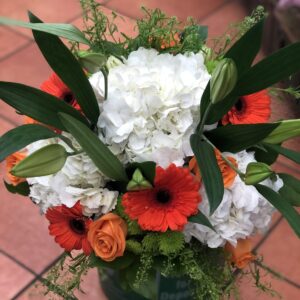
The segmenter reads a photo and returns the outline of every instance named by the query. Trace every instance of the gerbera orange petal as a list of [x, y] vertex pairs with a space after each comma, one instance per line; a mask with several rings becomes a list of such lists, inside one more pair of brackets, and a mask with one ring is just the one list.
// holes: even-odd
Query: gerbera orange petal
[[87, 234], [89, 226], [92, 222], [88, 217], [83, 216], [82, 212], [82, 208], [79, 201], [71, 208], [69, 208], [64, 205], [51, 208], [48, 209], [46, 213], [46, 218], [50, 221], [49, 227], [49, 231], [50, 235], [55, 236], [55, 241], [64, 249], [69, 252], [75, 249], [78, 250], [82, 249], [85, 254], [88, 255], [91, 253], [92, 249], [87, 239]]
[[247, 124], [264, 123], [268, 121], [270, 117], [271, 113], [271, 101], [270, 97], [267, 92], [267, 90], [262, 90], [262, 91], [248, 95], [240, 97], [240, 98], [233, 108], [222, 118], [222, 125], [233, 124]]
[[177, 167], [173, 163], [166, 169], [159, 167], [156, 168], [156, 172], [153, 189], [125, 193], [122, 198], [122, 203], [126, 212], [131, 219], [137, 220], [140, 227], [144, 230], [159, 231], [163, 232], [169, 229], [174, 230], [181, 231], [187, 222], [187, 218], [198, 211], [198, 206], [201, 200], [199, 192], [200, 185], [190, 173], [188, 169]]

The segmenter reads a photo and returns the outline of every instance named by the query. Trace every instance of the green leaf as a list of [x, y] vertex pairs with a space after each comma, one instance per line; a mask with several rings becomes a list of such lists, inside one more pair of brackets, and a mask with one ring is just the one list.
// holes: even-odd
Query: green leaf
[[45, 176], [49, 175], [54, 174], [61, 170], [65, 163], [68, 156], [68, 154], [63, 146], [58, 144], [50, 144], [34, 152], [21, 161], [16, 165], [12, 168], [11, 173], [15, 176], [23, 178], [36, 177]]
[[104, 67], [105, 67], [107, 61], [107, 57], [104, 54], [100, 53], [96, 53], [84, 51], [81, 51], [77, 53], [79, 62], [85, 70], [92, 74], [95, 73], [99, 71]]
[[110, 178], [119, 181], [128, 182], [128, 178], [126, 174], [125, 170], [122, 164], [118, 159], [98, 137], [97, 135], [92, 132], [89, 128], [82, 123], [71, 116], [63, 113], [59, 113], [60, 118], [62, 122], [67, 129], [75, 138], [100, 171], [105, 175]]
[[285, 196], [292, 206], [300, 206], [300, 180], [288, 174], [280, 173], [279, 172], [279, 176], [283, 181], [284, 185], [279, 191], [283, 198]]
[[263, 123], [261, 124], [250, 124], [232, 125], [228, 125], [221, 127], [215, 129], [210, 131], [205, 132], [206, 137], [222, 152], [226, 151], [231, 152], [238, 152], [248, 148], [260, 142], [274, 130], [280, 123]]
[[229, 49], [225, 55], [226, 58], [230, 58], [234, 60], [236, 64], [238, 70], [239, 78], [249, 69], [257, 54], [261, 46], [263, 30], [265, 19], [263, 19], [257, 23], [250, 29]]
[[269, 165], [271, 165], [276, 161], [279, 154], [269, 149], [264, 148], [262, 145], [257, 145], [254, 150], [255, 152], [255, 159], [260, 162], [263, 162]]
[[293, 119], [289, 120], [284, 120], [277, 123], [279, 124], [263, 141], [269, 144], [278, 144], [295, 137], [300, 136], [300, 119]]
[[[93, 124], [96, 124], [100, 113], [98, 104], [92, 88], [86, 76], [79, 63], [71, 52], [59, 38], [50, 34], [33, 30], [33, 36], [38, 46], [49, 65], [62, 80], [72, 91], [77, 101], [85, 115]], [[29, 13], [30, 21], [33, 23], [41, 23], [41, 21], [31, 13]]]
[[210, 222], [208, 218], [200, 211], [199, 210], [197, 214], [193, 216], [188, 218], [188, 221], [193, 223], [197, 223], [205, 226], [210, 228], [211, 229], [215, 231], [214, 227], [213, 226]]
[[22, 182], [15, 186], [16, 185], [8, 184], [8, 183], [4, 181], [5, 186], [6, 188], [10, 193], [17, 194], [24, 196], [28, 196], [30, 192], [29, 185], [27, 181]]
[[280, 195], [284, 198], [286, 198], [289, 203], [293, 206], [300, 207], [300, 193], [299, 193], [289, 186], [287, 185], [285, 185], [278, 191]]
[[93, 253], [90, 255], [89, 260], [89, 266], [92, 268], [96, 267], [97, 268], [109, 268], [118, 270], [127, 268], [129, 266], [133, 263], [135, 257], [132, 253], [128, 252], [125, 252], [123, 256], [119, 257], [118, 257], [114, 260], [110, 262], [107, 262], [98, 257]]
[[212, 214], [218, 207], [222, 200], [224, 191], [223, 179], [216, 159], [215, 152], [212, 146], [203, 140], [201, 136], [197, 134], [193, 134], [190, 139], [191, 147], [196, 157], [197, 162], [201, 172], [202, 178], [204, 183], [210, 206], [210, 214]]
[[274, 144], [275, 145], [264, 143], [263, 146], [268, 149], [272, 149], [270, 150], [278, 153], [290, 159], [291, 160], [295, 161], [296, 163], [300, 164], [300, 153]]
[[60, 136], [51, 130], [46, 127], [40, 125], [34, 124], [29, 124], [27, 125], [23, 125], [15, 128], [9, 131], [3, 135], [0, 139], [0, 162], [10, 155], [22, 149], [28, 145], [36, 141], [55, 137]]
[[291, 44], [279, 50], [261, 61], [255, 65], [247, 72], [242, 76], [238, 82], [236, 91], [235, 92], [238, 96], [247, 95], [259, 91], [268, 87], [282, 80], [287, 78], [300, 70], [300, 42], [296, 42], [298, 43]]
[[137, 168], [140, 169], [145, 178], [146, 178], [153, 186], [155, 177], [156, 169], [156, 163], [151, 161], [145, 161], [147, 162], [137, 163], [137, 162], [129, 164], [129, 165], [126, 169], [127, 173], [129, 178], [131, 178], [134, 172]]
[[88, 125], [87, 120], [79, 112], [69, 105], [65, 103], [59, 99], [49, 94], [34, 88], [24, 85], [16, 83], [6, 82], [0, 82], [0, 98], [9, 105], [16, 109], [17, 111], [34, 119], [40, 122], [54, 127], [62, 130], [66, 130], [56, 113], [61, 112], [71, 115], [75, 118]]
[[85, 37], [83, 33], [76, 27], [70, 24], [47, 23], [39, 24], [34, 24], [17, 20], [15, 20], [3, 17], [0, 17], [0, 25], [16, 26], [20, 27], [27, 28], [47, 33], [65, 38], [69, 40], [78, 42], [83, 44], [90, 45], [90, 43]]
[[[264, 19], [256, 24], [250, 29], [229, 49], [225, 55], [226, 58], [230, 58], [235, 61], [238, 73], [238, 78], [240, 78], [250, 67], [259, 50], [261, 45], [262, 35], [264, 23]], [[206, 124], [212, 124], [219, 121], [234, 105], [238, 98], [234, 96], [234, 92], [233, 92], [220, 103], [213, 105], [207, 118]], [[206, 88], [201, 101], [201, 119], [210, 101], [210, 97], [209, 88]]]
[[300, 238], [300, 216], [298, 213], [289, 202], [285, 200], [282, 196], [274, 191], [268, 187], [263, 185], [257, 184], [255, 186], [259, 193], [271, 203], [275, 208], [281, 212], [283, 216], [287, 221], [299, 238]]

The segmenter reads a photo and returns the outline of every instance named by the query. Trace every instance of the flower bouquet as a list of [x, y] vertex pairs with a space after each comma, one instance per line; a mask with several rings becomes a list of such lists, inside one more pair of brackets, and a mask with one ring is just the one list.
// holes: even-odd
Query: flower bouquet
[[[273, 212], [278, 210], [300, 237], [300, 217], [294, 206], [300, 206], [299, 181], [290, 175], [273, 171], [271, 166], [280, 154], [296, 162], [300, 163], [300, 154], [280, 145], [285, 141], [300, 135], [300, 120], [286, 120], [270, 123], [270, 99], [267, 88], [300, 70], [300, 43], [292, 44], [253, 65], [261, 43], [265, 14], [261, 7], [235, 27], [234, 38], [226, 35], [207, 46], [207, 27], [199, 25], [191, 18], [184, 24], [158, 10], [144, 10], [145, 16], [136, 22], [137, 35], [132, 37], [122, 34], [117, 38], [116, 15], [106, 16], [94, 0], [81, 0], [85, 29], [83, 33], [70, 24], [44, 23], [30, 12], [28, 23], [0, 17], [1, 24], [30, 28], [40, 50], [54, 72], [41, 86], [40, 90], [18, 83], [0, 82], [0, 98], [24, 117], [25, 124], [6, 133], [0, 139], [0, 159], [7, 162], [7, 188], [10, 192], [29, 196], [49, 221], [49, 233], [65, 251], [66, 266], [71, 273], [63, 279], [59, 267], [53, 269], [45, 282], [49, 289], [68, 299], [74, 299], [73, 289], [80, 287], [80, 278], [89, 268], [99, 267], [103, 288], [109, 299], [219, 299], [232, 291], [236, 277], [250, 273], [257, 277], [262, 260], [251, 251], [250, 237], [256, 233], [267, 231]], [[58, 37], [70, 40], [70, 50]], [[243, 271], [248, 264], [250, 272]]]

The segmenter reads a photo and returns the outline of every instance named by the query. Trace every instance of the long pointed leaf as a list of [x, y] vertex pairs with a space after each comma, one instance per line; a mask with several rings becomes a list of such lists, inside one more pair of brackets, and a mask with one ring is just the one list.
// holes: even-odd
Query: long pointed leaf
[[22, 84], [7, 82], [0, 82], [0, 98], [9, 105], [16, 109], [17, 111], [34, 119], [40, 122], [54, 127], [65, 131], [65, 128], [61, 122], [57, 114], [59, 112], [63, 112], [67, 114], [71, 115], [82, 122], [88, 125], [87, 120], [79, 112], [69, 105], [65, 103], [59, 99], [49, 94], [42, 91]]
[[39, 31], [44, 32], [65, 38], [72, 41], [76, 41], [83, 44], [90, 45], [90, 43], [85, 37], [83, 33], [76, 27], [70, 24], [47, 23], [39, 24], [34, 24], [22, 21], [16, 20], [11, 19], [3, 17], [0, 17], [0, 25], [16, 26], [26, 28], [33, 29]]
[[197, 215], [192, 216], [188, 218], [188, 221], [193, 223], [197, 223], [205, 226], [215, 231], [214, 227], [213, 226], [207, 217], [200, 211], [197, 214]]
[[[260, 48], [261, 44], [264, 22], [264, 18], [250, 29], [229, 49], [225, 55], [225, 57], [230, 58], [234, 60], [236, 64], [238, 72], [238, 78], [240, 78], [250, 67]], [[226, 114], [229, 109], [234, 105], [238, 98], [231, 93], [226, 99], [220, 103], [213, 105], [211, 110], [207, 118], [207, 124], [211, 124], [219, 121], [222, 116]], [[201, 102], [201, 117], [203, 117], [204, 112], [210, 100], [209, 86], [204, 93]]]
[[300, 42], [298, 42], [281, 49], [261, 61], [246, 72], [238, 82], [236, 91], [235, 92], [238, 96], [247, 95], [259, 91], [268, 87], [282, 80], [287, 78], [300, 70]]
[[[95, 95], [91, 86], [79, 63], [70, 51], [58, 37], [50, 34], [33, 30], [33, 34], [36, 42], [46, 60], [51, 67], [68, 87], [71, 89], [75, 96], [78, 103], [86, 116], [93, 124], [97, 123], [99, 115], [99, 107]], [[32, 23], [42, 23], [39, 19], [33, 15], [29, 14]]]
[[119, 181], [128, 182], [128, 178], [125, 171], [124, 167], [118, 159], [96, 135], [86, 126], [82, 123], [75, 119], [71, 116], [63, 113], [59, 113], [61, 120], [64, 125], [68, 130], [75, 138], [87, 154], [95, 164], [101, 172], [110, 178]]
[[265, 123], [260, 124], [253, 124], [231, 125], [223, 126], [210, 131], [204, 133], [210, 141], [221, 151], [238, 152], [242, 150], [246, 149], [260, 142], [274, 130], [280, 123], [271, 123], [269, 124]]
[[216, 159], [215, 152], [212, 146], [202, 139], [200, 135], [196, 134], [193, 134], [190, 139], [191, 146], [194, 153], [196, 157], [197, 162], [200, 169], [203, 180], [208, 198], [210, 206], [210, 214], [212, 214], [218, 207], [222, 200], [224, 191], [223, 179]]
[[270, 149], [290, 159], [291, 160], [295, 161], [296, 163], [300, 164], [300, 153], [286, 148], [282, 147], [278, 145], [266, 144], [264, 142], [263, 146], [268, 149]]
[[279, 210], [297, 235], [300, 239], [300, 216], [297, 211], [293, 208], [291, 204], [280, 195], [268, 187], [260, 184], [255, 185], [255, 186], [259, 193], [269, 201], [275, 208]]
[[36, 141], [56, 137], [60, 136], [53, 131], [43, 126], [35, 124], [29, 124], [27, 125], [23, 125], [15, 128], [9, 131], [3, 135], [0, 139], [0, 163], [4, 159], [11, 154], [16, 152], [22, 149], [28, 145]]

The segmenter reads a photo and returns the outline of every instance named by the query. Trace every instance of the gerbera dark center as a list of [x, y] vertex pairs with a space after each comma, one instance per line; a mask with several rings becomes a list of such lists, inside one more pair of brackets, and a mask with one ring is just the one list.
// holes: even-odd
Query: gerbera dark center
[[80, 219], [73, 219], [71, 220], [70, 221], [70, 226], [73, 231], [78, 234], [84, 234], [86, 230], [85, 225], [85, 224], [84, 220]]
[[156, 194], [156, 200], [161, 203], [166, 203], [170, 201], [171, 199], [171, 195], [169, 191], [167, 190], [161, 189], [163, 190], [158, 190]]
[[239, 112], [243, 110], [244, 106], [244, 104], [242, 100], [240, 99], [242, 98], [239, 98], [235, 105], [235, 107]]
[[75, 99], [73, 94], [70, 92], [66, 93], [63, 95], [63, 98], [64, 102], [69, 103], [67, 104], [72, 104], [72, 103]]

